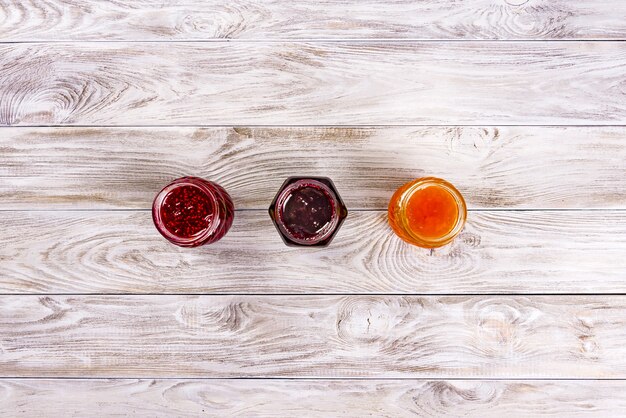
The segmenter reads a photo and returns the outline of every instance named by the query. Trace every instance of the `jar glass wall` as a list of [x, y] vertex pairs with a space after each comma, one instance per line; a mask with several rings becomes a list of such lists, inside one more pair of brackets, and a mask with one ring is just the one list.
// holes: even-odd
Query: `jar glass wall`
[[225, 235], [231, 227], [234, 217], [234, 206], [232, 200], [226, 191], [216, 183], [197, 177], [183, 177], [172, 182], [159, 192], [153, 202], [152, 213], [154, 224], [161, 235], [174, 244], [184, 247], [193, 247], [212, 243], [217, 241]]
[[331, 180], [325, 177], [290, 177], [284, 182], [269, 208], [269, 213], [278, 231], [286, 245], [293, 246], [324, 246], [329, 244], [339, 229], [347, 215], [347, 210]]
[[466, 205], [463, 196], [454, 186], [445, 180], [433, 177], [427, 177], [414, 180], [400, 187], [391, 198], [388, 209], [389, 223], [395, 233], [407, 243], [426, 248], [433, 248], [445, 245], [452, 241], [463, 229], [467, 215]]

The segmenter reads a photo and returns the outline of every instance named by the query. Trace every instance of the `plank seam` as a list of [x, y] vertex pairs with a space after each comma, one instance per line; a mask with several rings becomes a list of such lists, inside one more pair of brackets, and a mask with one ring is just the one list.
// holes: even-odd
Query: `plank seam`
[[[559, 212], [625, 212], [626, 208], [468, 208], [468, 212]], [[0, 209], [0, 212], [55, 212], [65, 212], [69, 213], [74, 212], [91, 212], [95, 213], [108, 212], [150, 212], [152, 208], [118, 208], [102, 209], [94, 208], [56, 209]], [[348, 208], [349, 212], [363, 212], [367, 213], [374, 212], [387, 212], [386, 208], [373, 209], [361, 208]], [[267, 212], [267, 208], [243, 208], [234, 210], [236, 212]]]
[[571, 38], [553, 39], [475, 39], [407, 38], [294, 38], [252, 39], [218, 38], [212, 39], [187, 39], [165, 40], [75, 40], [70, 39], [64, 40], [0, 40], [0, 44], [87, 44], [91, 43], [100, 44], [110, 43], [141, 44], [166, 44], [177, 43], [200, 44], [219, 44], [238, 43], [243, 44], [248, 43], [252, 44], [299, 43], [375, 43], [379, 44], [394, 43], [466, 43], [573, 43], [580, 42], [617, 43], [626, 42], [626, 38], [585, 38], [575, 39]]
[[62, 380], [98, 381], [119, 380], [186, 380], [209, 381], [264, 380], [295, 381], [626, 381], [626, 378], [553, 378], [549, 377], [543, 378], [504, 378], [486, 377], [482, 378], [476, 377], [423, 377], [419, 378], [415, 377], [277, 377], [273, 376], [267, 377], [162, 377], [155, 376], [107, 377], [86, 377], [64, 376], [53, 377], [39, 376], [21, 377], [23, 376], [8, 376], [4, 377], [0, 377], [0, 380]]
[[91, 125], [79, 124], [36, 124], [4, 125], [0, 124], [0, 129], [6, 128], [17, 129], [47, 128], [64, 129], [83, 128], [106, 129], [123, 129], [127, 128], [134, 129], [171, 128], [171, 129], [186, 128], [334, 128], [345, 129], [382, 128], [406, 128], [414, 127], [418, 128], [441, 127], [447, 127], [451, 128], [462, 127], [522, 127], [565, 128], [622, 128], [626, 127], [626, 123], [614, 124], [512, 124], [493, 123], [467, 124], [409, 124], [347, 124], [343, 125], [335, 124], [251, 124], [231, 123], [229, 124], [157, 124], [135, 125], [122, 124], [118, 125], [103, 125], [95, 124]]
[[481, 293], [367, 293], [268, 293], [169, 293], [87, 293], [79, 292], [77, 293], [0, 293], [0, 297], [12, 297], [16, 296], [23, 297], [58, 296], [123, 296], [134, 297], [157, 296], [180, 297], [192, 296], [215, 297], [298, 297], [302, 296], [319, 297], [324, 297], [328, 296], [337, 297], [367, 296], [372, 297], [472, 297], [499, 296], [522, 297], [581, 297], [586, 296], [609, 297], [626, 297], [626, 293], [556, 293], [552, 292], [542, 293], [499, 293], [495, 292]]

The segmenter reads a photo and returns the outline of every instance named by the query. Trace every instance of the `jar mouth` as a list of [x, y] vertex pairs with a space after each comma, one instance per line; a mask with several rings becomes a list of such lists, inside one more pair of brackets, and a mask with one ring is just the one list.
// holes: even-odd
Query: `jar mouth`
[[[195, 246], [200, 244], [214, 234], [221, 224], [220, 207], [216, 194], [206, 185], [206, 180], [194, 177], [185, 177], [176, 180], [163, 188], [157, 195], [153, 201], [152, 212], [153, 220], [159, 232], [168, 240], [180, 246]], [[212, 219], [208, 227], [193, 235], [188, 237], [183, 237], [175, 234], [165, 227], [161, 213], [162, 206], [166, 198], [174, 191], [183, 187], [193, 187], [200, 190], [207, 198], [207, 204], [209, 205]]]
[[[295, 243], [302, 245], [315, 245], [329, 238], [333, 233], [339, 224], [340, 218], [338, 211], [339, 203], [338, 199], [332, 189], [324, 183], [315, 179], [300, 179], [290, 184], [281, 191], [276, 200], [274, 208], [276, 216], [276, 223], [280, 230], [287, 238]], [[308, 187], [322, 191], [331, 206], [331, 216], [329, 221], [314, 235], [310, 237], [300, 237], [288, 228], [285, 222], [284, 211], [286, 204], [295, 191]]]
[[[406, 234], [409, 235], [416, 245], [427, 248], [431, 248], [440, 247], [449, 243], [461, 232], [465, 224], [467, 213], [466, 203], [460, 192], [450, 183], [442, 179], [434, 177], [426, 177], [417, 180], [408, 189], [403, 192], [398, 201], [399, 213], [399, 218]], [[439, 237], [425, 237], [416, 232], [409, 224], [406, 209], [411, 198], [417, 191], [420, 191], [428, 187], [437, 187], [443, 189], [451, 195], [457, 207], [457, 218], [454, 225], [446, 234]]]

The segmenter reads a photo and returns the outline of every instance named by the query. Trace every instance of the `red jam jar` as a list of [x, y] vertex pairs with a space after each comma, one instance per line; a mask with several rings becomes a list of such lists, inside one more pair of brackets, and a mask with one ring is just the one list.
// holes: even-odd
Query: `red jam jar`
[[181, 247], [194, 247], [214, 243], [223, 237], [231, 227], [234, 216], [234, 206], [231, 198], [225, 190], [216, 183], [197, 177], [183, 177], [174, 181], [162, 189], [157, 195], [153, 202], [152, 213], [154, 223], [157, 229], [167, 240]]
[[290, 177], [284, 182], [269, 208], [269, 213], [275, 226], [287, 246], [325, 246], [329, 244], [336, 234], [348, 214], [347, 210], [332, 181], [326, 177]]

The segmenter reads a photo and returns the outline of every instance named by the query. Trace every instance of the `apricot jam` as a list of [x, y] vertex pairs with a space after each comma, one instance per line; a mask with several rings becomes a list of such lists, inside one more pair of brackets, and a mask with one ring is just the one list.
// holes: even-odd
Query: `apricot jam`
[[279, 233], [287, 245], [296, 245], [319, 246], [328, 245], [332, 239], [347, 215], [347, 211], [337, 192], [331, 180], [323, 177], [307, 178], [300, 178], [292, 177], [285, 182], [279, 191], [269, 209], [270, 214]]
[[233, 222], [234, 214], [234, 208], [231, 198], [223, 188], [215, 183], [196, 177], [185, 177], [176, 180], [164, 188], [155, 198], [152, 210], [153, 220], [158, 231], [167, 239], [174, 244], [185, 247], [192, 247], [212, 243], [222, 238], [228, 231]]
[[432, 177], [428, 177], [412, 181], [402, 186], [395, 192], [390, 201], [388, 211], [390, 225], [396, 234], [405, 241], [411, 244], [427, 248], [432, 248], [442, 246], [452, 241], [461, 231], [465, 223], [467, 213], [464, 199], [458, 190], [445, 180]]

